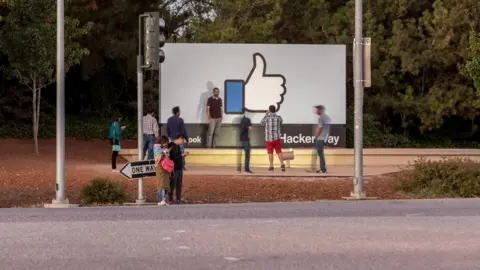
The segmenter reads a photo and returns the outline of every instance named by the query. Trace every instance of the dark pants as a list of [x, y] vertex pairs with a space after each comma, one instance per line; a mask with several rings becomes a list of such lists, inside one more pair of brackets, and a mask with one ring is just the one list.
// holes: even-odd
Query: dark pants
[[[181, 154], [183, 155], [185, 151], [185, 144], [181, 144], [180, 146]], [[186, 158], [182, 157], [182, 162], [184, 170], [185, 168], [185, 159]]]
[[245, 160], [244, 169], [245, 171], [249, 171], [250, 169], [249, 165], [250, 163], [250, 159], [251, 145], [249, 141], [242, 141], [241, 144], [243, 149], [245, 153]]
[[[112, 151], [112, 155], [111, 160], [112, 170], [115, 170], [116, 168], [116, 163], [118, 155], [119, 152], [117, 151]], [[110, 139], [110, 142], [112, 146], [115, 145], [119, 145], [119, 140], [117, 139]]]
[[173, 193], [175, 189], [176, 199], [178, 201], [180, 201], [182, 199], [182, 195], [183, 175], [183, 171], [181, 168], [180, 170], [176, 169], [175, 168], [173, 177], [171, 177], [170, 182], [170, 188], [169, 199], [172, 200], [173, 200]]
[[[180, 146], [180, 150], [182, 155], [184, 154], [185, 146], [185, 144], [181, 144]], [[185, 168], [185, 159], [186, 158], [182, 157], [182, 162], [184, 170]], [[170, 141], [173, 142], [175, 141], [175, 139], [171, 138], [170, 137]]]
[[153, 147], [155, 143], [155, 135], [148, 135], [144, 134], [143, 137], [143, 145], [142, 160], [143, 160], [148, 150], [148, 158], [149, 160], [154, 159]]
[[326, 166], [325, 160], [324, 149], [325, 144], [324, 140], [317, 140], [316, 143], [316, 147], [317, 153], [319, 157], [320, 163], [320, 170], [325, 173], [327, 171]]

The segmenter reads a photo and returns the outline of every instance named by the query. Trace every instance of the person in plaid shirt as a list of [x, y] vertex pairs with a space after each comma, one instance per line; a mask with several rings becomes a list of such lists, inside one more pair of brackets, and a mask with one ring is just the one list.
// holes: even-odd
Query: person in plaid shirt
[[276, 154], [277, 154], [281, 164], [281, 170], [285, 172], [285, 167], [283, 158], [281, 140], [281, 128], [283, 121], [281, 117], [275, 113], [276, 109], [274, 105], [271, 105], [266, 113], [265, 117], [261, 120], [261, 124], [265, 127], [265, 134], [266, 146], [270, 164], [269, 171], [274, 171], [273, 162], [273, 151], [275, 150]]
[[144, 159], [148, 151], [148, 158], [149, 160], [154, 159], [154, 145], [157, 137], [159, 137], [159, 128], [158, 123], [154, 116], [154, 111], [153, 109], [149, 109], [146, 113], [148, 114], [143, 117], [143, 150], [142, 155], [143, 159]]

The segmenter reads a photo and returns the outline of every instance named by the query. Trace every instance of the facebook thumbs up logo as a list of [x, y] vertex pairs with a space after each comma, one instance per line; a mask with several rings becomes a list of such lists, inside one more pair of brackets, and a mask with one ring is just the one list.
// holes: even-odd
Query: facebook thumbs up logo
[[284, 76], [279, 74], [266, 74], [267, 65], [264, 56], [259, 53], [255, 53], [253, 56], [253, 66], [246, 80], [225, 80], [224, 84], [225, 94], [225, 114], [242, 114], [246, 111], [251, 112], [265, 112], [271, 104], [277, 104], [276, 110], [278, 111], [284, 99], [283, 98], [286, 92], [286, 88], [285, 86], [286, 80]]

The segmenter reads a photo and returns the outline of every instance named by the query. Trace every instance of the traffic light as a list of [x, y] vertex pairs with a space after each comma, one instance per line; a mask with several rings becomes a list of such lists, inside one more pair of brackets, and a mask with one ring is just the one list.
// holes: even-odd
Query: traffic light
[[165, 58], [165, 52], [161, 49], [165, 44], [166, 40], [165, 33], [165, 23], [164, 19], [160, 17], [158, 12], [150, 12], [145, 19], [145, 25], [144, 29], [145, 41], [144, 53], [145, 59], [145, 65], [148, 66], [148, 69], [155, 70], [159, 70], [159, 64], [164, 62]]

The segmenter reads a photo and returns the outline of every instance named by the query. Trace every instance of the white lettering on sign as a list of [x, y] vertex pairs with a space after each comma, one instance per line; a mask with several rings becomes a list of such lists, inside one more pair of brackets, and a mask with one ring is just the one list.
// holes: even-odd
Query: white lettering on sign
[[137, 167], [132, 167], [132, 174], [137, 174], [145, 172], [143, 170], [143, 166], [139, 166]]
[[145, 172], [149, 173], [150, 172], [154, 172], [155, 170], [155, 166], [153, 165], [148, 165], [146, 166], [145, 167]]
[[152, 165], [148, 165], [136, 166], [132, 167], [132, 174], [137, 174], [148, 173], [155, 172], [155, 166], [153, 163]]
[[188, 143], [202, 143], [202, 140], [200, 136], [195, 136], [197, 137], [191, 138], [188, 139]]
[[328, 136], [327, 139], [327, 144], [330, 144], [337, 145], [339, 141], [339, 136]]
[[[284, 144], [312, 144], [316, 141], [314, 136], [299, 134], [295, 136], [290, 136], [285, 133], [284, 133], [281, 138]], [[328, 144], [337, 145], [339, 141], [340, 136], [328, 136], [326, 142]]]

